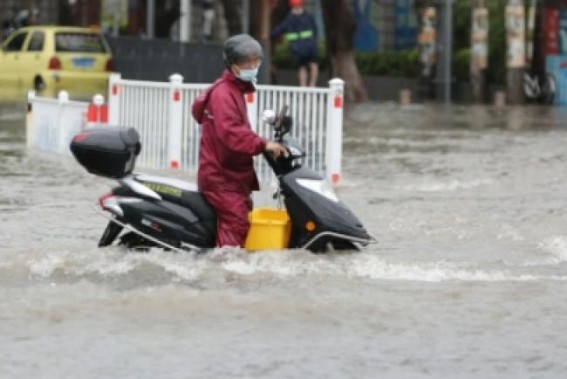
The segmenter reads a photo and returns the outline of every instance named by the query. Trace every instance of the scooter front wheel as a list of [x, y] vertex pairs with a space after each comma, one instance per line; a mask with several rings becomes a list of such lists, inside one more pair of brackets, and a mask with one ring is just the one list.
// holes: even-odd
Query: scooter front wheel
[[105, 247], [110, 245], [116, 238], [123, 229], [123, 226], [120, 225], [112, 221], [109, 221], [99, 241], [98, 246], [101, 247]]

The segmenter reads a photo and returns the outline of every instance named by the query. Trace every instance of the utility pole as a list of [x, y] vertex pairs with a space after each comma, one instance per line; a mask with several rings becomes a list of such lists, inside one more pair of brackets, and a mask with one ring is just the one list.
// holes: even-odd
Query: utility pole
[[533, 69], [534, 63], [534, 41], [535, 37], [536, 15], [536, 11], [537, 7], [536, 0], [530, 0], [527, 13], [527, 22], [526, 55], [526, 67], [529, 69]]
[[523, 81], [526, 57], [525, 50], [526, 46], [525, 39], [525, 8], [522, 0], [509, 0], [506, 9], [507, 54], [507, 101], [512, 104], [522, 104], [525, 100], [523, 85]]
[[444, 51], [445, 67], [446, 65], [444, 81], [445, 85], [444, 92], [444, 97], [445, 103], [450, 103], [452, 96], [452, 63], [453, 41], [453, 0], [446, 0], [445, 17], [444, 27], [445, 35]]
[[180, 32], [179, 39], [180, 42], [189, 42], [191, 39], [191, 13], [192, 9], [191, 5], [191, 0], [181, 0], [180, 8], [181, 12], [179, 23], [180, 26], [179, 31]]
[[488, 49], [487, 44], [489, 29], [488, 10], [485, 6], [485, 0], [472, 0], [471, 47], [470, 76], [472, 88], [472, 93], [474, 101], [483, 103], [485, 101], [486, 85], [486, 71], [488, 59]]
[[419, 49], [419, 57], [421, 69], [420, 78], [420, 94], [425, 98], [431, 98], [435, 96], [434, 80], [436, 71], [435, 68], [438, 63], [438, 50], [437, 46], [438, 32], [438, 22], [437, 9], [432, 0], [416, 0], [414, 4], [419, 25], [418, 41]]
[[155, 9], [155, 0], [148, 0], [147, 4], [146, 23], [146, 34], [147, 38], [152, 39], [154, 39], [155, 35]]
[[442, 9], [443, 15], [440, 19], [441, 23], [439, 30], [439, 37], [438, 41], [440, 58], [437, 65], [437, 82], [438, 86], [437, 91], [438, 94], [443, 94], [443, 99], [445, 103], [451, 103], [452, 93], [451, 89], [452, 85], [452, 60], [453, 40], [452, 36], [453, 32], [453, 0], [440, 0], [440, 8]]
[[241, 17], [242, 31], [244, 33], [249, 34], [250, 26], [250, 0], [243, 0], [242, 3]]
[[268, 84], [270, 80], [269, 68], [271, 64], [270, 59], [271, 52], [270, 49], [270, 37], [271, 21], [270, 23], [271, 11], [270, 0], [260, 0], [259, 24], [258, 39], [264, 51], [264, 61], [261, 67], [260, 72], [260, 78], [262, 81], [262, 83]]

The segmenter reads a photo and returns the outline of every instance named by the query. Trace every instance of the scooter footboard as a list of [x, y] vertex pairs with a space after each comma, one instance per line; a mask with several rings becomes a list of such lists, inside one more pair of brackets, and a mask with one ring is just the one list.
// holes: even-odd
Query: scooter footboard
[[300, 247], [315, 252], [321, 252], [337, 250], [359, 250], [363, 247], [371, 243], [375, 243], [375, 239], [366, 239], [328, 231], [319, 233]]

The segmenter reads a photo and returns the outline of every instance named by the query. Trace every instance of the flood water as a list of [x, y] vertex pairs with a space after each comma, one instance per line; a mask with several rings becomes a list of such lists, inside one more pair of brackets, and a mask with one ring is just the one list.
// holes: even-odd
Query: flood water
[[448, 378], [563, 378], [567, 377], [567, 198], [567, 110], [559, 108], [519, 107], [500, 108], [464, 106], [365, 104], [349, 111], [345, 121], [343, 181], [337, 192], [379, 242], [360, 253], [314, 255], [303, 250], [252, 254], [214, 252], [208, 255], [176, 254], [157, 250], [142, 254], [126, 252], [118, 248], [98, 249], [96, 245], [106, 221], [92, 210], [92, 203], [114, 183], [88, 174], [70, 158], [25, 149], [24, 106], [18, 103], [1, 103], [0, 112], [0, 378], [124, 378], [138, 379], [171, 378]]

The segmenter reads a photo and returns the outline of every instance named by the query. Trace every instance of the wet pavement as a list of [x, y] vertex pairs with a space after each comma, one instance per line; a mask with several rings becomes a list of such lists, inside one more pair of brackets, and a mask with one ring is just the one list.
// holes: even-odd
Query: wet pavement
[[[564, 178], [567, 166], [567, 114], [564, 108], [410, 105], [368, 103], [349, 110], [345, 120], [343, 178], [338, 194], [359, 217], [378, 243], [359, 253], [316, 255], [303, 251], [270, 252], [258, 254], [216, 252], [203, 256], [161, 252], [133, 253], [114, 248], [100, 250], [95, 246], [106, 222], [92, 210], [92, 203], [114, 183], [85, 173], [71, 158], [31, 151], [25, 148], [24, 104], [3, 102], [0, 106], [0, 330], [0, 378], [102, 378], [298, 378], [563, 378], [567, 373], [567, 318], [567, 198]], [[264, 203], [270, 188], [257, 196]]]

